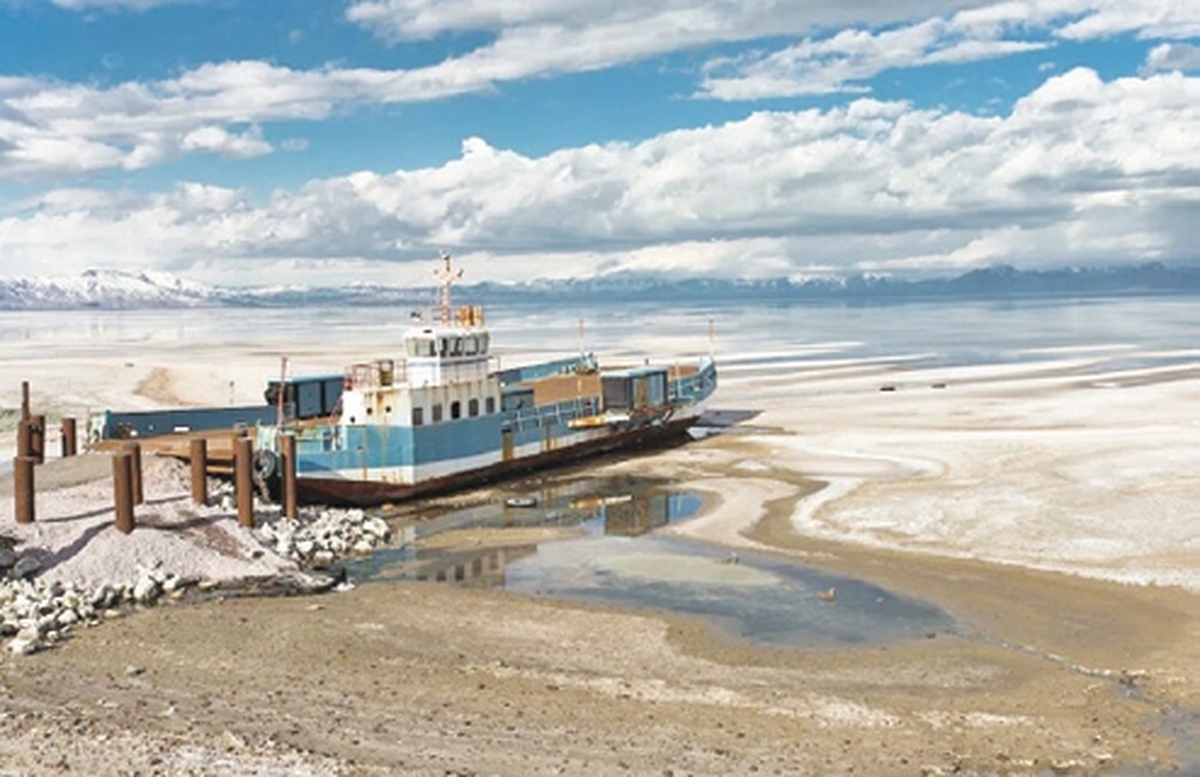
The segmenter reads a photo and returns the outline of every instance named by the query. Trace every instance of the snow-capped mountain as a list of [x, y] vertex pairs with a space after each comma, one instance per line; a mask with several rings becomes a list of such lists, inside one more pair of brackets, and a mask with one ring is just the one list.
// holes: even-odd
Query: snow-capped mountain
[[77, 277], [43, 277], [0, 279], [0, 309], [69, 309], [89, 307], [111, 309], [181, 307], [192, 307], [219, 303], [220, 292], [201, 284], [160, 272], [130, 272], [118, 270], [89, 269]]
[[[598, 277], [514, 284], [484, 283], [459, 288], [456, 297], [466, 303], [574, 301], [604, 300], [608, 303], [677, 300], [775, 299], [780, 300], [898, 300], [940, 298], [1007, 298], [1049, 296], [1084, 296], [1126, 294], [1200, 294], [1200, 267], [1151, 264], [1112, 267], [1022, 270], [1002, 265], [973, 270], [953, 277], [906, 279], [864, 274], [841, 277], [748, 280], [631, 273], [620, 273]], [[277, 286], [254, 288], [234, 288], [209, 286], [165, 273], [112, 270], [90, 270], [71, 278], [0, 278], [0, 310], [110, 309], [206, 307], [296, 307], [326, 305], [428, 306], [436, 295], [433, 289], [360, 284], [332, 287]]]
[[151, 271], [134, 272], [111, 269], [89, 269], [78, 276], [60, 277], [0, 278], [0, 310], [129, 309], [148, 309], [232, 306], [298, 306], [328, 304], [410, 304], [415, 300], [428, 301], [432, 297], [430, 291], [361, 284], [334, 288], [279, 286], [256, 288], [235, 288], [211, 286], [167, 273]]

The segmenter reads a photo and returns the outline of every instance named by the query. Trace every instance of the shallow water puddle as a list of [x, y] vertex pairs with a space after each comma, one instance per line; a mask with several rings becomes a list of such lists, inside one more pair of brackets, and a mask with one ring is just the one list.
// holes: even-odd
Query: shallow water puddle
[[955, 622], [938, 608], [898, 596], [862, 581], [830, 575], [771, 555], [730, 550], [653, 532], [656, 528], [696, 515], [703, 503], [700, 497], [649, 479], [627, 478], [548, 480], [538, 489], [485, 505], [448, 512], [415, 526], [415, 539], [429, 538], [447, 531], [561, 526], [572, 531], [552, 539], [498, 544], [494, 534], [479, 546], [417, 547], [420, 543], [384, 548], [349, 568], [349, 575], [359, 581], [442, 581], [459, 585], [494, 587], [534, 596], [643, 607], [703, 618], [726, 635], [775, 646], [814, 647], [879, 644], [957, 632]]

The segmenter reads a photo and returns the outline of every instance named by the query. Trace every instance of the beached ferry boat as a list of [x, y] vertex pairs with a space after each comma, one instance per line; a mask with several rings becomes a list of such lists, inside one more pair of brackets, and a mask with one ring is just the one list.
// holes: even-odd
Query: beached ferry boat
[[466, 485], [606, 451], [660, 442], [685, 433], [697, 421], [717, 383], [716, 365], [711, 355], [692, 365], [646, 365], [603, 370], [591, 354], [509, 369], [497, 369], [482, 308], [451, 305], [451, 285], [461, 274], [443, 254], [440, 309], [418, 317], [403, 337], [403, 354], [347, 367], [337, 413], [327, 419], [258, 426], [256, 437], [258, 474], [278, 479], [282, 434], [295, 434], [297, 488], [301, 501], [345, 504], [372, 505]]

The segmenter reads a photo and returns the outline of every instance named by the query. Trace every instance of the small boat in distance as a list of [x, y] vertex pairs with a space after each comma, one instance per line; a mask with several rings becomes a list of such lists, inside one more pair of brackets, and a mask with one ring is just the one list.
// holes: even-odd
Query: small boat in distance
[[257, 426], [256, 459], [259, 474], [278, 480], [282, 434], [295, 434], [297, 488], [301, 501], [368, 506], [456, 488], [604, 452], [664, 442], [684, 435], [700, 416], [718, 381], [714, 358], [701, 357], [695, 365], [651, 365], [603, 370], [590, 353], [511, 369], [493, 369], [490, 334], [481, 307], [451, 305], [451, 285], [463, 272], [452, 268], [449, 254], [442, 254], [440, 309], [415, 318], [403, 337], [402, 354], [346, 368], [339, 409], [332, 417]]

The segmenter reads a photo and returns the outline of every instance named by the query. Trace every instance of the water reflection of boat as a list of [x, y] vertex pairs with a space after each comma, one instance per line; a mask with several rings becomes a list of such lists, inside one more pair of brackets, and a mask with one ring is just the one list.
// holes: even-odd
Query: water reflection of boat
[[482, 587], [503, 587], [506, 567], [511, 563], [536, 553], [537, 545], [526, 545], [499, 547], [462, 554], [456, 554], [444, 559], [433, 560], [418, 566], [415, 579], [459, 583]]
[[669, 498], [667, 494], [650, 494], [643, 498], [635, 499], [629, 496], [612, 501], [607, 501], [603, 504], [604, 532], [609, 535], [628, 536], [641, 535], [668, 524], [670, 519]]
[[505, 571], [509, 564], [535, 554], [537, 550], [537, 544], [525, 544], [460, 551], [431, 553], [419, 552], [415, 557], [371, 571], [371, 579], [376, 581], [397, 580], [412, 580], [451, 583], [484, 588], [501, 587], [505, 586]]
[[632, 501], [634, 496], [630, 494], [615, 496], [596, 496], [572, 500], [569, 504], [571, 509], [584, 510], [597, 508], [603, 506], [620, 504]]
[[458, 276], [445, 255], [440, 312], [422, 319], [404, 334], [402, 359], [383, 359], [347, 368], [338, 417], [325, 421], [257, 427], [257, 448], [278, 466], [283, 434], [295, 434], [297, 487], [305, 501], [363, 504], [378, 504], [427, 492], [449, 489], [614, 450], [685, 438], [687, 430], [697, 421], [717, 383], [716, 365], [712, 357], [703, 357], [695, 364], [646, 365], [620, 369], [602, 368], [590, 353], [520, 368], [498, 369], [490, 350], [490, 335], [480, 307], [451, 307], [449, 286]]

